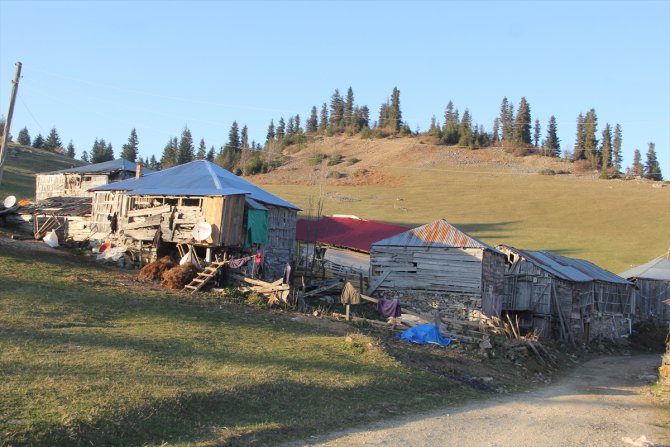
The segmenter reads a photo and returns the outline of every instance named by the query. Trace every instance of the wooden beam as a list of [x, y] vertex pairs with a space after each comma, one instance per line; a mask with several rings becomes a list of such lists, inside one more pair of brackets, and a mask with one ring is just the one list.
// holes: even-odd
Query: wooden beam
[[367, 295], [371, 295], [383, 282], [388, 276], [390, 273], [390, 271], [385, 271], [378, 278], [377, 277], [373, 283], [371, 283], [365, 293]]

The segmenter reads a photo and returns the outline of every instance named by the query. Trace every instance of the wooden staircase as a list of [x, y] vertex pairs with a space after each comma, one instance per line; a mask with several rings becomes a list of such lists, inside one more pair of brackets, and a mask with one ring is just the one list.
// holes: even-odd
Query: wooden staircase
[[184, 287], [183, 291], [191, 290], [190, 294], [193, 294], [200, 290], [205, 284], [211, 280], [222, 267], [227, 264], [227, 261], [213, 261], [212, 263], [205, 267], [203, 271], [199, 272], [195, 278], [187, 285]]

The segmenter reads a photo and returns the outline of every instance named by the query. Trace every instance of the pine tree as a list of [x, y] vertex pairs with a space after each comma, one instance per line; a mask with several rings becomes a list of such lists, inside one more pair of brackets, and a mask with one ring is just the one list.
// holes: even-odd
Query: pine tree
[[500, 120], [502, 128], [502, 142], [510, 142], [513, 140], [514, 120], [514, 114], [513, 105], [508, 101], [507, 97], [503, 97], [501, 104], [500, 111]]
[[431, 119], [431, 121], [430, 126], [428, 131], [428, 135], [433, 136], [431, 137], [441, 138], [441, 131], [439, 123], [437, 121], [435, 116], [433, 115]]
[[87, 163], [89, 163], [89, 156], [87, 151], [85, 149], [82, 153], [80, 160]]
[[287, 136], [291, 136], [295, 134], [296, 133], [295, 129], [294, 118], [293, 116], [290, 116], [287, 123], [286, 128], [286, 134]]
[[283, 117], [280, 117], [280, 119], [277, 126], [276, 133], [277, 141], [282, 141], [286, 133], [286, 126]]
[[18, 144], [25, 146], [30, 146], [31, 144], [31, 139], [27, 128], [25, 126], [24, 128], [20, 130], [17, 139]]
[[326, 132], [328, 128], [329, 119], [328, 112], [328, 107], [325, 101], [322, 105], [320, 115], [320, 119], [319, 123], [318, 132], [322, 134]]
[[32, 143], [32, 147], [38, 149], [43, 149], [44, 147], [44, 143], [45, 143], [44, 139], [41, 134], [42, 133], [38, 133], [38, 134], [35, 138]]
[[144, 166], [146, 165], [143, 158], [140, 156], [138, 156], [136, 162], [138, 164]]
[[109, 161], [114, 160], [114, 154], [112, 144], [113, 143], [109, 142], [104, 149], [105, 159], [104, 161]]
[[602, 132], [602, 137], [600, 153], [601, 153], [601, 178], [609, 178], [611, 173], [612, 159], [612, 142], [611, 127], [607, 122]]
[[573, 155], [573, 160], [579, 160], [586, 159], [585, 146], [585, 120], [584, 116], [581, 112], [577, 118], [577, 124], [576, 137]]
[[353, 122], [354, 100], [354, 94], [351, 85], [348, 89], [344, 106], [344, 125], [347, 127], [352, 126]]
[[247, 125], [244, 125], [241, 131], [240, 142], [241, 150], [249, 149], [248, 133], [248, 129]]
[[241, 146], [240, 137], [239, 127], [237, 122], [234, 120], [229, 131], [228, 141], [224, 147], [224, 151], [229, 150], [231, 154], [235, 154], [239, 151]]
[[615, 175], [617, 175], [621, 172], [622, 164], [622, 131], [621, 126], [618, 122], [615, 127], [614, 134], [613, 144], [612, 163], [612, 167]]
[[384, 129], [390, 126], [390, 105], [388, 101], [380, 106], [379, 118], [378, 122], [378, 126], [380, 129]]
[[473, 136], [472, 121], [468, 109], [466, 108], [463, 114], [459, 129], [459, 135], [460, 135], [458, 143], [461, 147], [473, 147]]
[[148, 166], [151, 169], [156, 171], [160, 169], [161, 168], [154, 154], [152, 154], [149, 161]]
[[[103, 138], [99, 140], [96, 138], [92, 147], [90, 154], [90, 159], [91, 163], [99, 163], [107, 161], [113, 160], [113, 151], [111, 157], [110, 157], [107, 144]], [[109, 148], [111, 151], [111, 143]]]
[[394, 88], [391, 97], [390, 107], [388, 116], [390, 128], [396, 132], [398, 132], [402, 125], [402, 114], [400, 106], [400, 93], [396, 86]]
[[176, 163], [179, 165], [183, 164], [188, 163], [194, 160], [195, 156], [195, 150], [192, 135], [189, 129], [186, 126], [182, 132], [177, 151], [176, 156]]
[[302, 132], [301, 123], [301, 119], [299, 114], [296, 114], [295, 118], [294, 119], [294, 130], [295, 134], [301, 134]]
[[549, 120], [547, 131], [547, 134], [544, 145], [546, 154], [552, 157], [556, 157], [560, 156], [560, 141], [557, 135], [557, 125], [555, 116], [552, 115]]
[[75, 157], [75, 148], [73, 144], [72, 140], [70, 140], [67, 146], [67, 148], [66, 152], [67, 156], [74, 159]]
[[539, 147], [539, 142], [541, 135], [541, 127], [539, 119], [536, 119], [534, 125], [534, 132], [533, 137], [534, 147], [537, 148]]
[[335, 131], [339, 130], [343, 127], [344, 121], [344, 101], [338, 89], [336, 89], [331, 97], [330, 106], [330, 125], [331, 129]]
[[160, 169], [166, 169], [177, 165], [177, 156], [178, 146], [176, 137], [174, 138], [170, 138], [168, 144], [164, 148], [163, 153], [161, 157], [160, 164]]
[[663, 180], [660, 165], [657, 159], [657, 156], [655, 150], [655, 143], [651, 142], [648, 145], [648, 151], [646, 155], [646, 161], [644, 169], [644, 177], [651, 180], [659, 181]]
[[499, 136], [500, 128], [500, 118], [498, 117], [497, 116], [494, 120], [492, 128], [491, 139], [494, 144], [500, 141], [500, 134]]
[[274, 121], [272, 119], [268, 127], [266, 137], [266, 143], [268, 143], [274, 141], [275, 137], [276, 137]]
[[55, 127], [53, 127], [50, 132], [44, 144], [44, 148], [51, 151], [56, 151], [57, 149], [62, 147], [62, 143]]
[[210, 162], [213, 162], [216, 156], [214, 146], [211, 146], [206, 156], [206, 160]]
[[204, 160], [206, 157], [207, 150], [206, 145], [204, 139], [201, 138], [195, 158], [197, 159], [195, 160]]
[[458, 144], [459, 140], [459, 126], [460, 126], [458, 110], [455, 109], [452, 101], [450, 100], [447, 105], [445, 112], [445, 120], [444, 129], [442, 135], [442, 140], [443, 144], [451, 145]]
[[597, 117], [595, 109], [591, 108], [584, 118], [584, 152], [587, 160], [593, 169], [597, 169], [600, 165], [600, 155], [598, 145], [598, 139], [596, 138], [597, 126]]
[[531, 144], [531, 119], [530, 106], [524, 97], [522, 97], [520, 102], [514, 127], [514, 133], [513, 137], [514, 143], [518, 146], [525, 146]]
[[122, 146], [121, 158], [125, 159], [132, 162], [135, 162], [138, 154], [138, 146], [139, 142], [135, 127], [133, 128], [128, 139], [128, 142]]
[[312, 134], [316, 133], [318, 129], [318, 114], [317, 107], [313, 106], [311, 110], [310, 117], [307, 121], [306, 124], [306, 132]]
[[634, 155], [632, 167], [631, 172], [634, 176], [643, 176], [644, 172], [644, 167], [641, 161], [641, 153], [637, 147], [634, 151]]

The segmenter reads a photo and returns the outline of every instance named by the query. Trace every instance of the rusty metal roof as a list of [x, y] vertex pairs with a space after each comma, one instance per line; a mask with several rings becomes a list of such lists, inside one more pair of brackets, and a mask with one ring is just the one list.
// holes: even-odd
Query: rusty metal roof
[[380, 241], [373, 243], [372, 246], [391, 246], [426, 247], [459, 248], [477, 248], [488, 249], [493, 251], [497, 250], [450, 224], [445, 219], [440, 219], [433, 222], [407, 231]]
[[620, 284], [631, 284], [629, 281], [590, 262], [585, 260], [574, 258], [565, 257], [549, 251], [535, 251], [523, 250], [508, 246], [502, 245], [498, 246], [504, 251], [511, 251], [524, 258], [552, 275], [567, 281], [576, 282], [584, 282], [599, 281]]

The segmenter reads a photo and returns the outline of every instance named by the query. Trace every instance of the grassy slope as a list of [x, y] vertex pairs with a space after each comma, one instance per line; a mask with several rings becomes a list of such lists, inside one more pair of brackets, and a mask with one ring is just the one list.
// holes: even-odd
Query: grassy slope
[[[443, 217], [490, 244], [506, 244], [528, 249], [549, 250], [569, 256], [586, 259], [616, 273], [664, 254], [670, 244], [670, 188], [654, 188], [651, 182], [607, 180], [571, 175], [544, 176], [536, 173], [540, 170], [526, 164], [542, 160], [503, 159], [487, 162], [463, 164], [439, 155], [445, 149], [416, 146], [399, 150], [379, 142], [374, 151], [388, 150], [391, 154], [387, 160], [374, 160], [373, 169], [382, 169], [389, 181], [384, 184], [344, 185], [342, 181], [325, 180], [325, 172], [330, 170], [351, 171], [374, 156], [364, 142], [353, 138], [340, 142], [333, 140], [333, 148], [318, 146], [320, 152], [336, 152], [360, 158], [361, 162], [351, 167], [327, 167], [324, 161], [317, 170], [305, 160], [315, 150], [307, 146], [287, 168], [290, 176], [295, 177], [301, 172], [314, 172], [313, 180], [300, 185], [280, 184], [270, 176], [265, 179], [259, 176], [250, 179], [263, 183], [265, 188], [297, 204], [307, 210], [310, 199], [314, 202], [320, 193], [325, 194], [324, 214], [340, 213], [357, 215], [366, 218], [416, 226]], [[470, 157], [473, 152], [465, 150], [463, 156]], [[343, 196], [354, 201], [337, 199]]]
[[[72, 159], [66, 156], [34, 148], [10, 144], [2, 179], [0, 186], [0, 200], [9, 195], [14, 195], [21, 199], [33, 199], [35, 195], [35, 173], [46, 172], [68, 168], [74, 166], [79, 166], [85, 163]], [[13, 151], [16, 151], [16, 156], [13, 155]]]
[[348, 342], [345, 337], [297, 323], [282, 313], [260, 311], [211, 299], [197, 301], [135, 284], [128, 276], [97, 265], [93, 267], [57, 252], [34, 255], [0, 246], [0, 400], [0, 445], [164, 445], [185, 445], [230, 442], [240, 445], [274, 443], [283, 438], [304, 437], [412, 409], [422, 409], [475, 396], [446, 379], [409, 369], [392, 359], [366, 337], [356, 335]]

